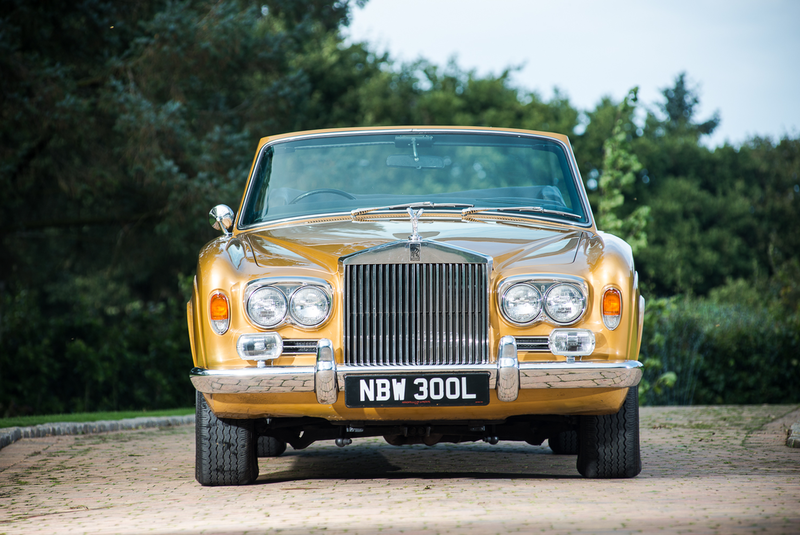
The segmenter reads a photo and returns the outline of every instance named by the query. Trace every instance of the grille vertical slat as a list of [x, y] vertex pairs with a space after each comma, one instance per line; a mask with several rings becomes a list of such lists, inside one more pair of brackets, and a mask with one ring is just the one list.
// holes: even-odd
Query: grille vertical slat
[[[465, 275], [466, 305], [466, 310], [474, 310], [474, 306], [472, 302], [472, 293], [469, 288], [473, 285], [471, 266], [466, 266]], [[465, 332], [465, 340], [468, 345], [467, 352], [471, 353], [473, 349], [471, 345], [472, 335], [472, 321], [468, 314], [465, 314], [466, 329]]]
[[[473, 348], [473, 354], [479, 354], [480, 349], [479, 342], [479, 326], [477, 320], [482, 316], [481, 312], [483, 299], [481, 300], [477, 292], [477, 288], [473, 288], [473, 301], [476, 312], [471, 318], [473, 322], [473, 336], [472, 340]], [[472, 279], [478, 281], [478, 270], [473, 268]], [[470, 266], [475, 268], [478, 266]]]
[[420, 264], [354, 264], [345, 266], [344, 327], [345, 363], [349, 365], [450, 365], [488, 363], [488, 267], [484, 264]]

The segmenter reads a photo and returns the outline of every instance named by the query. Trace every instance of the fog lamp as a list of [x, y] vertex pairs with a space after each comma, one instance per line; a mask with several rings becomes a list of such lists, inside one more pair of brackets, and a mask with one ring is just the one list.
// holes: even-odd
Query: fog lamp
[[595, 336], [592, 331], [585, 329], [554, 329], [549, 336], [549, 347], [552, 354], [570, 357], [591, 355], [594, 350], [595, 346]]
[[283, 346], [282, 338], [278, 333], [272, 332], [267, 333], [247, 334], [241, 335], [237, 342], [237, 351], [239, 355], [243, 360], [258, 361], [258, 366], [263, 368], [265, 360], [271, 360], [277, 358], [282, 354]]

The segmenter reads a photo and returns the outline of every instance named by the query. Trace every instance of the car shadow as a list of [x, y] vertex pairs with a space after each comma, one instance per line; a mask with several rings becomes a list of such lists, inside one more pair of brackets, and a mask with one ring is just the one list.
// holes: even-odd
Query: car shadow
[[289, 451], [279, 458], [265, 458], [259, 460], [260, 474], [256, 484], [271, 484], [307, 480], [359, 480], [382, 479], [397, 480], [412, 479], [435, 480], [466, 478], [486, 480], [499, 479], [581, 479], [575, 467], [576, 456], [553, 455], [549, 448], [523, 445], [495, 446], [480, 444], [442, 444], [432, 447], [418, 445], [398, 447], [374, 443], [366, 444], [361, 443], [345, 448], [325, 446], [296, 451]]

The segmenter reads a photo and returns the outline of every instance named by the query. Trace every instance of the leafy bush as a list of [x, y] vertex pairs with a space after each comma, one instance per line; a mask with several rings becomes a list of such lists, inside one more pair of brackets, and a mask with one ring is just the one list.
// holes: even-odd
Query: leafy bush
[[697, 310], [683, 299], [653, 299], [647, 304], [643, 334], [641, 358], [645, 366], [645, 371], [640, 389], [642, 404], [659, 405], [688, 405], [692, 404], [699, 372], [703, 362], [701, 348], [705, 338], [702, 328], [702, 319]]
[[[800, 332], [795, 315], [779, 315], [764, 305], [763, 299], [753, 299], [752, 286], [735, 283], [708, 298], [678, 297], [650, 301], [646, 313], [641, 359], [646, 366], [642, 385], [643, 403], [651, 405], [727, 404], [758, 403], [787, 403], [800, 401], [800, 391], [796, 387], [800, 378]], [[670, 388], [664, 384], [664, 374], [674, 373], [674, 385]], [[740, 290], [744, 287], [749, 289], [744, 293]]]
[[130, 298], [123, 289], [110, 286], [101, 278], [83, 278], [57, 291], [37, 292], [22, 290], [4, 293], [0, 321], [0, 408], [0, 415], [9, 416], [29, 414], [155, 409], [191, 406], [193, 402], [193, 389], [187, 377], [191, 361], [185, 322], [185, 303], [171, 297], [159, 303], [145, 302]]

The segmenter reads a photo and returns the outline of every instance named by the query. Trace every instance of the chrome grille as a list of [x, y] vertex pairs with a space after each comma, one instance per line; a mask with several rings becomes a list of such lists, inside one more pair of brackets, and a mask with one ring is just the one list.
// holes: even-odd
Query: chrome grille
[[451, 365], [487, 363], [489, 357], [488, 334], [488, 264], [408, 263], [404, 264], [361, 264], [345, 266], [344, 363], [350, 365]]

